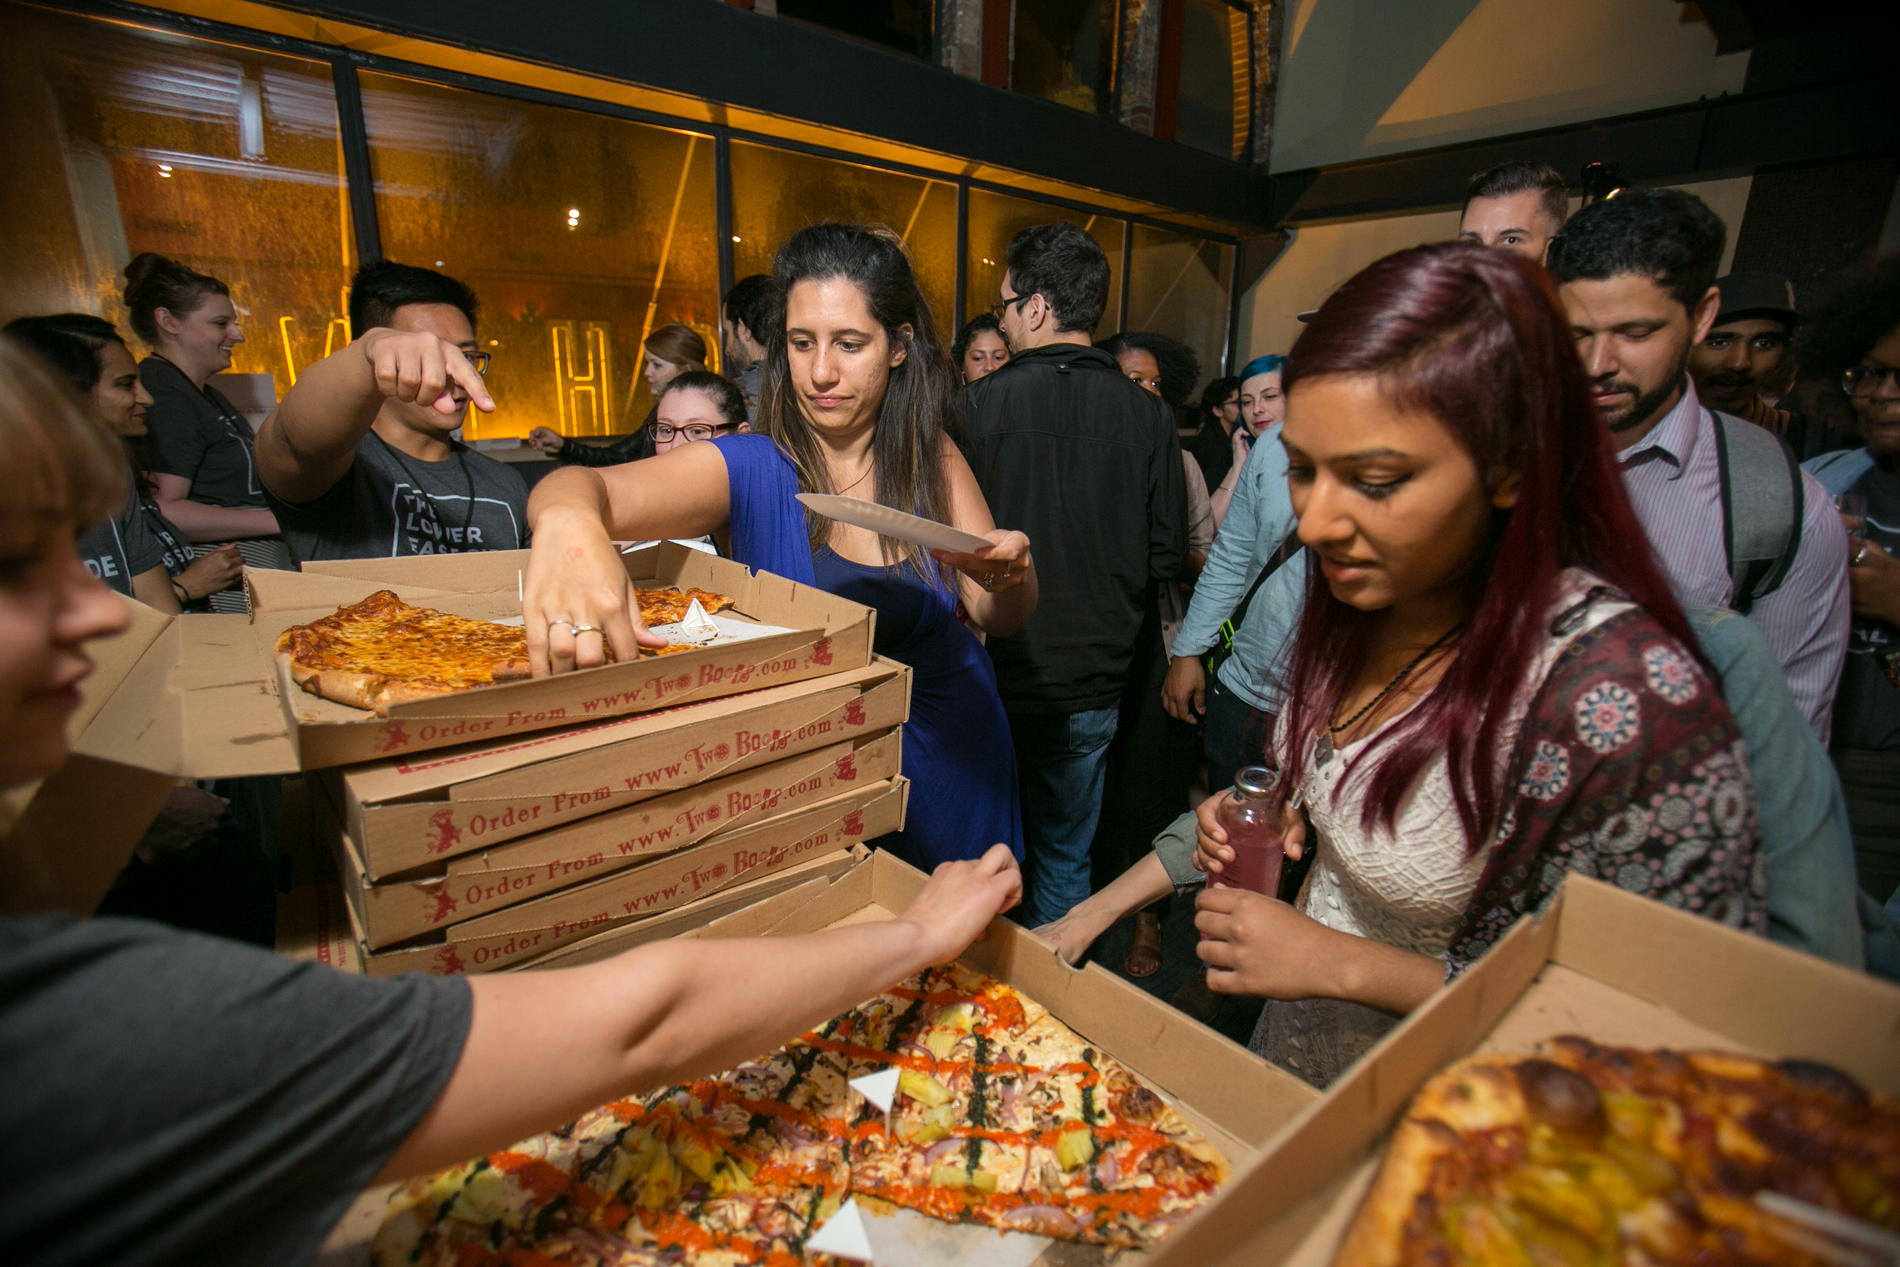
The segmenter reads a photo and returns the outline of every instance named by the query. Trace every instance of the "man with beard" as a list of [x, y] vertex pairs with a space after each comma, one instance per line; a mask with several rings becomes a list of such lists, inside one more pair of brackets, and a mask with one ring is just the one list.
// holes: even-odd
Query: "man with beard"
[[1749, 616], [1772, 644], [1797, 702], [1824, 745], [1828, 742], [1833, 701], [1850, 629], [1846, 535], [1826, 493], [1813, 476], [1798, 471], [1786, 444], [1762, 429], [1704, 407], [1686, 371], [1691, 347], [1705, 339], [1720, 312], [1721, 292], [1713, 285], [1725, 243], [1725, 227], [1701, 200], [1678, 189], [1628, 189], [1580, 210], [1551, 245], [1547, 264], [1562, 283], [1561, 294], [1599, 411], [1617, 449], [1626, 490], [1681, 604], [1730, 607]]
[[1792, 284], [1786, 278], [1767, 272], [1735, 272], [1715, 282], [1721, 297], [1719, 311], [1709, 334], [1690, 350], [1689, 370], [1701, 400], [1710, 407], [1765, 428], [1786, 439], [1798, 458], [1804, 460], [1852, 445], [1836, 428], [1770, 404], [1762, 395], [1763, 386], [1781, 367], [1791, 334], [1798, 320]]

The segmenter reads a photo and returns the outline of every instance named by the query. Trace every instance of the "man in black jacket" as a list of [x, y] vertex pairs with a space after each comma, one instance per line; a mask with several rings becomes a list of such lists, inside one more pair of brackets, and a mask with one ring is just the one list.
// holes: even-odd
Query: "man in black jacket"
[[1089, 847], [1100, 814], [1108, 749], [1144, 615], [1154, 604], [1155, 583], [1177, 575], [1186, 551], [1185, 477], [1171, 409], [1124, 376], [1112, 356], [1090, 346], [1107, 299], [1109, 268], [1100, 246], [1073, 223], [1060, 222], [1027, 228], [1010, 241], [997, 315], [1012, 352], [1010, 363], [961, 390], [959, 439], [996, 521], [1023, 529], [1034, 543], [1041, 596], [1035, 613], [1020, 633], [988, 642], [1016, 751], [1027, 849], [1025, 922], [1033, 927], [1059, 918], [1090, 893]]

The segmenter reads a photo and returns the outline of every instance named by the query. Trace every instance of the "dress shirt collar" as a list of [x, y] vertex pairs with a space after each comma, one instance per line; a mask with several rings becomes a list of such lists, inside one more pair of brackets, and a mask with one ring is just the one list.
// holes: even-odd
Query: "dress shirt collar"
[[1670, 481], [1679, 478], [1690, 463], [1701, 430], [1702, 410], [1692, 382], [1685, 373], [1682, 394], [1677, 405], [1639, 442], [1618, 454], [1619, 465], [1625, 467], [1643, 458], [1651, 449], [1670, 464], [1671, 470], [1667, 477]]

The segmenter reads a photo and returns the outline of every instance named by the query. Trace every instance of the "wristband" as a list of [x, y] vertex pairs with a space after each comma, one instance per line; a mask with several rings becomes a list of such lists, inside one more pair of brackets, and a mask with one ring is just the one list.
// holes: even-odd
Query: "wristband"
[[187, 605], [194, 599], [176, 579], [170, 579], [169, 582], [174, 594], [181, 606]]

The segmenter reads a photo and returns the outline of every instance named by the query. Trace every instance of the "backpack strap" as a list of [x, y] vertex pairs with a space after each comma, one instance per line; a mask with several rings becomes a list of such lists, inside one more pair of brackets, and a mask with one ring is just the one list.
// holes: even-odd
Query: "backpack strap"
[[1788, 442], [1763, 428], [1721, 413], [1711, 413], [1720, 475], [1724, 547], [1732, 584], [1730, 607], [1744, 614], [1783, 583], [1799, 550], [1806, 494], [1798, 462]]

